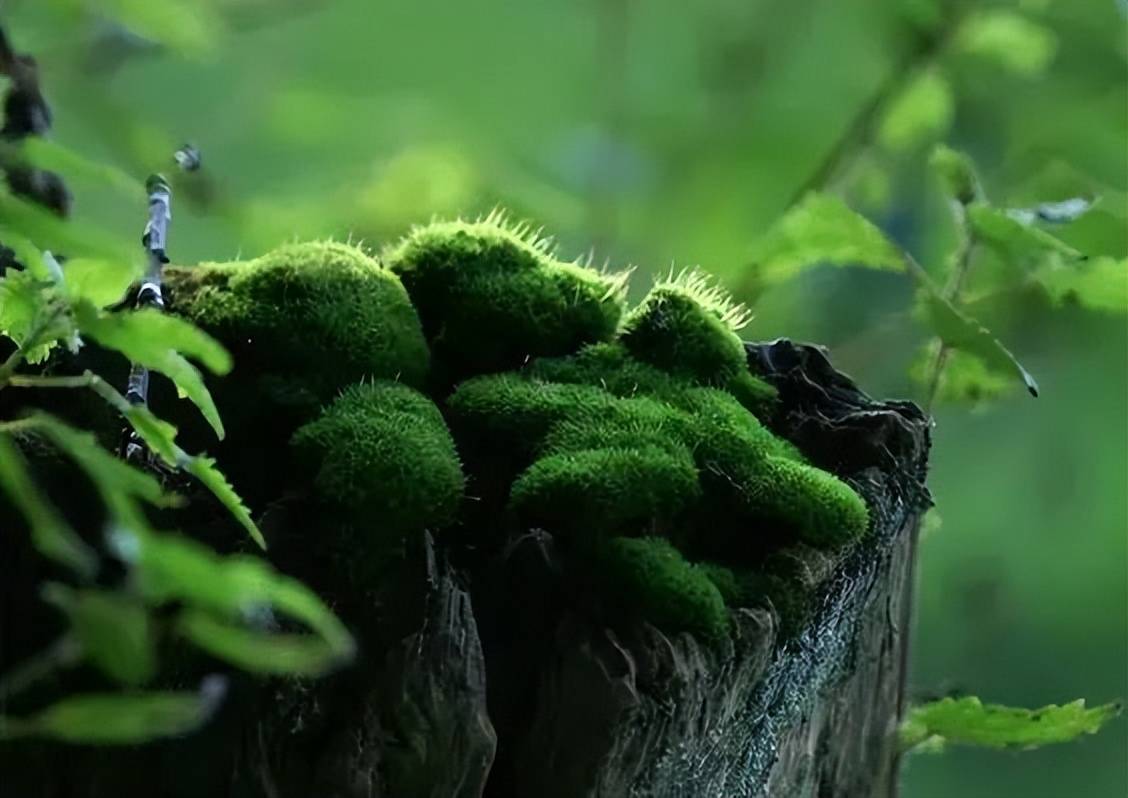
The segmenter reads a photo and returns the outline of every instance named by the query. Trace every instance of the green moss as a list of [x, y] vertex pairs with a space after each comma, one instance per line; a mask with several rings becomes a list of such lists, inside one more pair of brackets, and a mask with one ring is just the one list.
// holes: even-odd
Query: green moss
[[384, 254], [387, 265], [401, 277], [422, 317], [427, 336], [448, 379], [518, 367], [533, 356], [570, 354], [586, 343], [610, 339], [616, 330], [622, 310], [622, 281], [580, 266], [554, 260], [546, 242], [508, 225], [496, 214], [480, 222], [442, 222], [419, 228]]
[[541, 526], [564, 533], [586, 544], [608, 535], [656, 525], [668, 525], [697, 501], [701, 495], [696, 470], [687, 452], [677, 456], [657, 447], [637, 448], [602, 448], [555, 454], [539, 459], [513, 483], [509, 504], [526, 526]]
[[[413, 386], [423, 386], [430, 360], [419, 319], [399, 279], [357, 248], [332, 241], [286, 245], [250, 262], [204, 265], [188, 269], [169, 269], [168, 275], [176, 310], [216, 336], [235, 353], [237, 380], [252, 380], [267, 398], [283, 405], [313, 409], [332, 398], [342, 387], [365, 378], [392, 378]], [[260, 396], [245, 396], [253, 411], [261, 413]]]
[[709, 579], [717, 589], [727, 606], [734, 607], [743, 606], [743, 595], [741, 582], [734, 570], [728, 567], [713, 562], [701, 562], [696, 565], [699, 571]]
[[386, 541], [412, 531], [445, 526], [454, 520], [462, 498], [464, 479], [454, 444], [437, 408], [426, 397], [401, 384], [384, 382], [358, 384], [348, 388], [314, 421], [300, 427], [291, 441], [306, 467], [311, 469], [313, 486], [322, 499], [342, 509]]
[[669, 542], [660, 538], [614, 538], [601, 547], [597, 568], [607, 596], [612, 603], [633, 612], [666, 632], [688, 632], [706, 640], [721, 640], [727, 635], [729, 619], [722, 596], [706, 572], [687, 562]]
[[867, 507], [859, 495], [845, 483], [826, 471], [779, 457], [767, 457], [754, 477], [746, 483], [745, 508], [750, 516], [780, 521], [793, 528], [801, 541], [820, 548], [840, 546], [861, 538], [869, 529], [869, 519]]
[[712, 287], [699, 274], [689, 273], [657, 284], [625, 321], [620, 338], [634, 357], [677, 375], [714, 385], [725, 385], [747, 370], [744, 346], [736, 331], [745, 318], [743, 309], [727, 300], [723, 293]]

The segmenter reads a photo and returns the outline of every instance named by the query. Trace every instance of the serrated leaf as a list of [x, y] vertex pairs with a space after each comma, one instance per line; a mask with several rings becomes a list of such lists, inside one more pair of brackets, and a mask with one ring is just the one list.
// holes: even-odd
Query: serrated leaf
[[990, 370], [1020, 378], [1032, 396], [1038, 396], [1038, 387], [1036, 381], [1011, 353], [982, 325], [964, 314], [933, 290], [926, 290], [919, 295], [918, 306], [922, 319], [933, 333], [947, 346], [977, 356]]
[[217, 469], [214, 459], [198, 456], [190, 459], [181, 467], [202, 482], [245, 529], [258, 546], [265, 550], [267, 546], [261, 532], [251, 517], [248, 509], [222, 473]]
[[339, 654], [322, 638], [312, 635], [262, 632], [248, 629], [217, 618], [206, 612], [188, 610], [181, 614], [177, 627], [180, 634], [211, 655], [248, 672], [273, 675], [320, 676], [331, 670], [339, 664]]
[[978, 697], [948, 698], [911, 708], [901, 728], [902, 747], [907, 750], [936, 736], [947, 742], [997, 748], [1031, 749], [1044, 745], [1071, 741], [1085, 734], [1093, 734], [1122, 711], [1119, 704], [1110, 704], [1089, 708], [1080, 700], [1061, 706], [1051, 705], [1034, 710], [982, 703]]
[[225, 680], [214, 676], [204, 680], [198, 692], [161, 692], [89, 694], [66, 698], [30, 717], [18, 718], [0, 716], [0, 740], [24, 737], [47, 738], [69, 743], [91, 745], [135, 745], [159, 738], [181, 736], [196, 730], [207, 723], [221, 704], [226, 688]]
[[752, 266], [758, 285], [765, 288], [785, 281], [812, 267], [822, 264], [841, 266], [860, 266], [879, 270], [902, 271], [904, 262], [903, 255], [876, 226], [848, 207], [844, 201], [833, 196], [811, 193], [784, 215], [758, 244], [753, 253]]
[[1002, 9], [992, 9], [973, 14], [963, 23], [955, 38], [955, 51], [987, 59], [1015, 74], [1025, 77], [1034, 77], [1043, 73], [1053, 60], [1057, 49], [1057, 36], [1052, 30], [1018, 13]]
[[152, 625], [147, 609], [141, 604], [122, 593], [94, 590], [74, 590], [58, 583], [46, 585], [43, 597], [63, 611], [69, 618], [73, 634], [80, 643], [87, 658], [106, 675], [121, 683], [131, 686], [142, 686], [155, 675], [157, 665]]
[[79, 301], [73, 305], [79, 330], [105, 347], [117, 350], [133, 362], [166, 375], [188, 399], [194, 403], [221, 439], [224, 435], [223, 426], [213, 400], [198, 370], [185, 358], [184, 354], [197, 359], [214, 372], [224, 374], [231, 368], [231, 357], [219, 343], [187, 321], [149, 309], [113, 314], [98, 311], [89, 302]]
[[98, 565], [96, 554], [76, 533], [48, 500], [40, 492], [31, 478], [22, 455], [6, 435], [0, 433], [0, 488], [28, 522], [33, 545], [43, 555], [72, 569], [86, 579], [94, 578]]
[[930, 154], [929, 165], [939, 178], [947, 194], [962, 204], [967, 205], [982, 197], [981, 184], [973, 162], [966, 154], [939, 144]]
[[968, 206], [968, 222], [972, 231], [980, 242], [991, 249], [1005, 262], [1029, 270], [1043, 265], [1048, 261], [1076, 261], [1085, 258], [1082, 253], [1044, 230], [1024, 224], [1003, 210], [979, 203]]
[[1052, 300], [1061, 304], [1074, 303], [1091, 310], [1124, 314], [1128, 312], [1128, 258], [1099, 257], [1082, 263], [1049, 263], [1033, 276], [1042, 285]]
[[896, 152], [907, 151], [943, 136], [950, 127], [954, 114], [954, 100], [948, 80], [937, 69], [927, 69], [915, 77], [898, 97], [894, 99], [880, 122], [877, 138], [886, 149]]
[[[24, 346], [45, 315], [50, 312], [52, 287], [35, 278], [29, 271], [11, 271], [5, 272], [0, 281], [0, 334], [11, 338], [17, 345]], [[59, 324], [57, 328], [37, 337], [43, 340], [39, 343], [34, 343], [25, 351], [24, 358], [28, 363], [38, 363], [47, 358], [53, 345], [66, 330], [65, 325]]]

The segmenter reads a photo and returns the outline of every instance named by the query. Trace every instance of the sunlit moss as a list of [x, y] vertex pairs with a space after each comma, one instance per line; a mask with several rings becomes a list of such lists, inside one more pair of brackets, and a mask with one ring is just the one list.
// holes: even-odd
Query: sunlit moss
[[418, 228], [384, 254], [385, 262], [403, 281], [422, 318], [426, 334], [448, 379], [517, 367], [534, 356], [570, 354], [586, 343], [609, 339], [616, 330], [622, 310], [622, 280], [577, 265], [560, 262], [551, 255], [549, 243], [524, 229], [507, 224], [499, 214], [476, 222], [441, 222]]
[[541, 526], [563, 532], [587, 545], [602, 536], [672, 521], [699, 500], [700, 492], [696, 470], [687, 451], [678, 456], [657, 447], [601, 448], [559, 453], [539, 459], [513, 482], [510, 505], [526, 526]]
[[455, 519], [463, 494], [464, 479], [454, 443], [437, 408], [426, 397], [399, 383], [383, 382], [357, 384], [348, 388], [315, 420], [298, 429], [291, 442], [312, 478], [313, 488], [322, 499], [362, 521], [365, 528], [385, 539], [413, 531], [445, 526]]
[[[237, 381], [254, 381], [265, 396], [284, 405], [313, 409], [332, 398], [340, 388], [365, 378], [392, 378], [413, 386], [423, 386], [430, 359], [418, 317], [399, 279], [356, 247], [331, 241], [286, 245], [252, 261], [198, 266], [190, 269], [169, 269], [167, 274], [175, 309], [220, 339], [235, 354]], [[258, 402], [261, 396], [247, 396], [249, 403]]]
[[600, 549], [596, 567], [605, 591], [613, 606], [634, 613], [667, 632], [689, 632], [705, 640], [715, 641], [725, 638], [730, 621], [723, 597], [706, 572], [687, 562], [671, 543], [661, 538], [628, 538], [618, 537], [606, 542]]

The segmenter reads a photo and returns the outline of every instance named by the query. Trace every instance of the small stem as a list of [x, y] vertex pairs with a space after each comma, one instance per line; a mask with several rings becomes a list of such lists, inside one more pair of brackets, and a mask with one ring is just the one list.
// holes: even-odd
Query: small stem
[[[964, 204], [956, 202], [954, 206], [954, 212], [961, 237], [959, 248], [955, 256], [955, 267], [942, 295], [951, 302], [956, 303], [970, 273], [977, 241], [976, 234], [968, 222], [967, 208]], [[925, 411], [930, 414], [938, 392], [943, 373], [951, 354], [950, 349], [941, 339], [937, 350], [937, 354], [929, 373], [928, 386], [925, 403]]]
[[8, 384], [12, 387], [35, 388], [84, 388], [92, 386], [88, 373], [83, 375], [73, 376], [50, 377], [31, 375], [13, 375]]
[[57, 670], [74, 665], [81, 659], [82, 649], [81, 644], [70, 635], [66, 634], [44, 649], [18, 665], [0, 678], [0, 704], [4, 703], [12, 696], [26, 689], [33, 684], [45, 678]]

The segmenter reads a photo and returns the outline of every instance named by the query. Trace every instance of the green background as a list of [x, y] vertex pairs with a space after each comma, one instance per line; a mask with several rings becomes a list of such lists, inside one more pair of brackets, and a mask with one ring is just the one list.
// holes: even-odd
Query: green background
[[[906, 370], [926, 335], [908, 312], [912, 289], [902, 276], [821, 268], [759, 298], [748, 294], [750, 247], [788, 204], [874, 93], [909, 64], [942, 73], [952, 93], [952, 107], [919, 111], [932, 128], [901, 148], [863, 141], [834, 187], [934, 270], [953, 235], [926, 165], [929, 143], [942, 139], [976, 158], [992, 199], [1029, 199], [1042, 174], [1063, 162], [1119, 193], [1128, 189], [1128, 6], [1118, 1], [973, 3], [1023, 14], [1049, 38], [1052, 58], [1024, 74], [1000, 57], [966, 55], [949, 46], [929, 68], [911, 31], [931, 25], [938, 3], [849, 0], [562, 0], [437, 2], [210, 0], [198, 3], [115, 0], [104, 5], [134, 14], [183, 46], [160, 50], [113, 25], [76, 23], [72, 3], [25, 0], [4, 7], [18, 48], [38, 55], [60, 142], [142, 178], [185, 139], [199, 145], [216, 201], [205, 208], [177, 199], [169, 251], [180, 263], [253, 256], [284, 240], [314, 236], [361, 239], [376, 248], [432, 215], [478, 214], [500, 204], [557, 236], [561, 253], [637, 267], [636, 292], [652, 274], [699, 263], [757, 311], [747, 337], [787, 336], [825, 343], [837, 364], [876, 396], [920, 397]], [[918, 698], [965, 691], [995, 702], [1034, 706], [1082, 697], [1095, 704], [1128, 695], [1128, 332], [1124, 317], [1058, 308], [1027, 297], [986, 309], [983, 317], [1040, 381], [1041, 399], [1015, 392], [985, 407], [938, 407], [930, 482], [942, 522], [922, 540], [912, 685]], [[911, 758], [903, 780], [907, 798], [1117, 796], [1128, 795], [1128, 725], [1121, 719], [1097, 737], [1036, 752], [1004, 753], [959, 749]], [[76, 179], [77, 216], [132, 238], [144, 213], [144, 198]], [[1123, 257], [1128, 251], [1123, 194], [1114, 194], [1112, 221], [1080, 223], [1066, 237], [1086, 252]], [[1001, 48], [1019, 61], [1038, 58], [1039, 41], [1018, 38]]]

